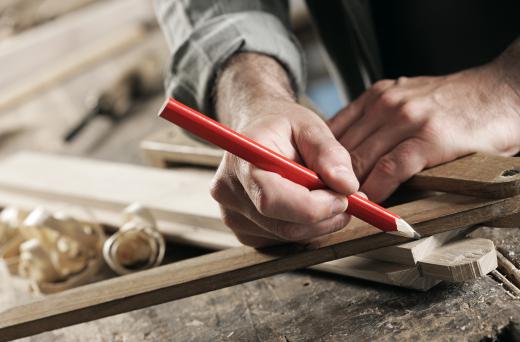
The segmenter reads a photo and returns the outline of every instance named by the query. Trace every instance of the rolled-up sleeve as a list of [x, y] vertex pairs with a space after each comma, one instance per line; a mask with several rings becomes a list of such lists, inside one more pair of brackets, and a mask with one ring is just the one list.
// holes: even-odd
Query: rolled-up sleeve
[[166, 82], [167, 91], [169, 95], [208, 114], [212, 114], [211, 98], [212, 88], [219, 69], [229, 57], [238, 52], [256, 52], [271, 56], [278, 60], [286, 69], [298, 95], [303, 90], [305, 74], [303, 55], [299, 44], [289, 29], [288, 2], [279, 0], [223, 0], [219, 1], [197, 0], [155, 0], [156, 10], [160, 24], [165, 35], [172, 55], [170, 74]]

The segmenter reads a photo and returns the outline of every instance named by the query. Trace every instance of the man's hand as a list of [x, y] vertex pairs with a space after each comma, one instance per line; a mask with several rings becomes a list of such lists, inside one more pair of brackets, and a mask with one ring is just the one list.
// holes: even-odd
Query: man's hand
[[506, 72], [499, 61], [485, 66], [441, 77], [419, 77], [380, 81], [332, 118], [329, 123], [330, 128], [341, 143], [350, 153], [355, 173], [362, 185], [361, 190], [372, 200], [378, 202], [385, 199], [402, 183], [424, 168], [434, 166], [474, 152], [484, 152], [512, 156], [520, 150], [520, 88], [507, 81]]
[[214, 179], [211, 194], [220, 203], [223, 220], [234, 232], [242, 243], [257, 247], [271, 244], [277, 241], [299, 241], [330, 233], [342, 228], [348, 223], [349, 217], [345, 212], [347, 205], [346, 195], [357, 191], [359, 184], [352, 170], [348, 153], [334, 137], [327, 125], [313, 112], [301, 106], [294, 101], [287, 76], [283, 68], [270, 57], [248, 53], [234, 56], [217, 80], [216, 111], [220, 119], [250, 138], [285, 156], [304, 164], [319, 174], [323, 181], [334, 191], [324, 190], [311, 191], [276, 174], [262, 170], [226, 152]]

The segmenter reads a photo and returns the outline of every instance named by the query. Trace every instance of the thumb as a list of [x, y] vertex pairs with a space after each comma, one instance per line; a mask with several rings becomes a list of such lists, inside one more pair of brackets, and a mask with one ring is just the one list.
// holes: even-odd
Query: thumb
[[305, 123], [298, 127], [294, 127], [294, 136], [296, 147], [301, 157], [304, 161], [307, 167], [316, 172], [327, 186], [338, 193], [349, 194], [356, 192], [359, 188], [359, 183], [353, 171], [350, 156], [346, 149], [337, 141], [330, 130], [324, 122], [319, 121], [311, 124]]

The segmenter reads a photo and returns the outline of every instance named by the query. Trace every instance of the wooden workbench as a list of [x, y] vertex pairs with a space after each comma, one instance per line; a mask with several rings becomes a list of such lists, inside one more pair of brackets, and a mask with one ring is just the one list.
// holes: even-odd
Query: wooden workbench
[[[300, 271], [271, 277], [193, 297], [46, 333], [24, 340], [51, 341], [59, 340], [70, 341], [141, 341], [145, 340], [204, 341], [300, 341], [447, 340], [493, 340], [520, 339], [520, 300], [514, 298], [493, 277], [485, 277], [478, 280], [460, 284], [442, 284], [426, 293], [418, 292], [310, 271]], [[139, 105], [134, 116], [111, 131], [100, 144], [79, 142], [72, 146], [64, 146], [60, 141], [61, 136], [83, 113], [84, 95], [99, 84], [105, 82], [112, 72], [129, 60], [136, 50], [96, 66], [52, 89], [37, 95], [30, 101], [0, 114], [0, 127], [21, 127], [0, 138], [0, 157], [23, 148], [73, 154], [132, 163], [143, 163], [139, 155], [138, 145], [142, 138], [168, 125], [154, 116], [163, 99], [159, 96]], [[519, 266], [520, 262], [520, 232], [516, 229], [500, 229], [482, 228], [474, 234], [493, 239], [500, 251]], [[22, 303], [30, 298], [22, 282], [10, 280], [4, 268], [0, 268], [0, 306], [4, 308]], [[169, 246], [169, 251], [176, 251], [169, 259], [176, 259], [199, 254], [205, 251], [178, 246]]]
[[[303, 271], [268, 278], [198, 296], [39, 335], [38, 340], [90, 341], [94, 335], [101, 340], [132, 341], [151, 340], [273, 340], [288, 341], [311, 340], [377, 340], [418, 338], [436, 340], [459, 340], [463, 338], [477, 340], [510, 334], [516, 329], [512, 322], [520, 323], [520, 301], [511, 297], [491, 276], [463, 284], [443, 284], [426, 293], [414, 292], [341, 277], [336, 277], [315, 272]], [[136, 115], [115, 130], [109, 139], [90, 156], [98, 158], [111, 159], [132, 163], [140, 162], [137, 152], [138, 141], [161, 123], [152, 115], [163, 99], [158, 97], [143, 105]], [[500, 249], [517, 262], [520, 255], [520, 235], [516, 229], [482, 229], [479, 234], [493, 239]], [[0, 299], [2, 305], [15, 305], [28, 298], [20, 283], [10, 283], [2, 273]], [[192, 249], [189, 254], [199, 252]]]

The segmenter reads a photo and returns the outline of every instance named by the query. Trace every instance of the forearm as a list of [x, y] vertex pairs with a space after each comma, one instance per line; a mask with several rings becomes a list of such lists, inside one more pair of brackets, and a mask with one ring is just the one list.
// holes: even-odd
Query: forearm
[[214, 97], [213, 97], [215, 109], [219, 120], [235, 128], [239, 127], [241, 121], [255, 114], [254, 105], [257, 101], [267, 97], [272, 100], [277, 99], [291, 101], [295, 101], [295, 97], [289, 76], [280, 63], [273, 58], [265, 55], [253, 53], [239, 53], [231, 58], [225, 65], [216, 81]]
[[167, 83], [167, 94], [209, 115], [215, 115], [211, 94], [214, 94], [215, 78], [226, 62], [238, 53], [253, 52], [272, 57], [284, 65], [299, 92], [303, 88], [304, 78], [304, 65], [301, 48], [289, 28], [288, 0], [253, 0], [249, 1], [237, 0], [216, 1], [194, 0], [187, 1], [155, 0], [159, 20], [172, 54], [170, 67], [171, 73]]

